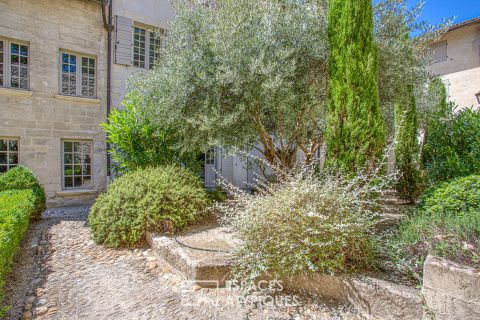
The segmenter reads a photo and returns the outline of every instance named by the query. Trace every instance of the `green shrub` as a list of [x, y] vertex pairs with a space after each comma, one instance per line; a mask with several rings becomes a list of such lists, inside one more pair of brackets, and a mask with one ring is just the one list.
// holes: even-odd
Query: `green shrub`
[[480, 210], [480, 175], [473, 175], [467, 177], [459, 178], [432, 188], [432, 190], [427, 192], [425, 196], [422, 198], [421, 205], [425, 213], [431, 215], [435, 214], [454, 213], [460, 215], [467, 211], [474, 210]]
[[429, 253], [465, 264], [480, 267], [480, 176], [469, 176], [444, 183], [427, 191], [421, 201], [417, 209], [412, 212], [408, 219], [401, 224], [395, 237], [389, 241], [390, 252], [399, 269], [416, 277], [421, 274], [424, 260]]
[[109, 116], [109, 121], [101, 125], [106, 133], [110, 144], [112, 148], [110, 151], [117, 170], [121, 172], [126, 172], [135, 170], [139, 168], [153, 167], [161, 165], [174, 164], [181, 164], [196, 172], [200, 169], [198, 158], [199, 153], [197, 149], [187, 152], [181, 152], [177, 147], [178, 138], [176, 136], [175, 130], [163, 128], [142, 113], [141, 100], [136, 94], [130, 93], [123, 102], [125, 109], [121, 110], [114, 109]]
[[32, 218], [39, 219], [41, 215], [46, 208], [46, 198], [45, 193], [43, 188], [40, 184], [38, 180], [31, 170], [26, 167], [22, 166], [18, 166], [8, 171], [0, 176], [0, 191], [13, 190], [17, 190], [32, 189], [32, 201], [34, 204], [34, 210], [32, 214]]
[[426, 143], [424, 147], [424, 163], [430, 177], [433, 182], [444, 181], [459, 177], [475, 174], [480, 174], [480, 109], [476, 109], [466, 108], [462, 110], [458, 110], [453, 103], [446, 103], [446, 95], [444, 87], [441, 82], [436, 84], [443, 90], [442, 98], [431, 116], [427, 128]]
[[183, 227], [194, 220], [198, 212], [205, 208], [208, 203], [207, 195], [198, 176], [187, 170], [176, 166], [171, 165], [162, 167], [141, 169], [124, 175], [115, 180], [105, 193], [99, 196], [91, 209], [88, 222], [91, 227], [94, 240], [109, 247], [130, 246], [140, 245], [144, 238], [146, 231], [163, 231], [165, 225], [170, 226], [175, 230]]
[[265, 275], [279, 278], [302, 272], [338, 273], [359, 271], [374, 267], [377, 250], [375, 237], [372, 232], [378, 197], [375, 190], [379, 185], [371, 184], [360, 178], [348, 179], [330, 175], [318, 177], [313, 173], [303, 171], [297, 174], [278, 176], [279, 181], [264, 188], [259, 188], [257, 193], [253, 194], [238, 193], [232, 188], [233, 199], [217, 204], [224, 217], [225, 222], [238, 232], [243, 242], [236, 254], [239, 265], [235, 272], [237, 276], [253, 279]]
[[[9, 190], [0, 192], [0, 303], [3, 301], [3, 295], [2, 290], [5, 277], [9, 272], [16, 252], [19, 247], [22, 238], [28, 228], [29, 219], [34, 209], [32, 202], [32, 190]], [[2, 315], [2, 310], [0, 307], [0, 318]]]

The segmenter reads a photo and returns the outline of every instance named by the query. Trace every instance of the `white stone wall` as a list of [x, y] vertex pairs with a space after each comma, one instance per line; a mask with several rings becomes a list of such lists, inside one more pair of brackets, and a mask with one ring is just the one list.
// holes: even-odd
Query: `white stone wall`
[[[30, 92], [21, 92], [0, 88], [0, 137], [19, 137], [20, 153], [20, 163], [32, 168], [45, 188], [49, 206], [83, 203], [95, 194], [76, 193], [68, 195], [62, 194], [62, 165], [61, 140], [68, 138], [93, 140], [93, 189], [100, 191], [106, 187], [106, 164], [105, 137], [99, 125], [105, 118], [106, 106], [105, 100], [106, 84], [106, 33], [103, 28], [100, 3], [95, 1], [81, 0], [1, 0], [0, 5], [0, 36], [28, 42], [30, 53]], [[60, 50], [63, 49], [96, 56], [97, 99], [59, 98]]]
[[[123, 0], [113, 0], [113, 10], [114, 14], [132, 19], [134, 22], [159, 28], [168, 29], [168, 25], [175, 17], [174, 9], [171, 5], [168, 0], [143, 0], [139, 1]], [[113, 63], [112, 74], [112, 107], [121, 109], [122, 107], [121, 103], [126, 92], [127, 82], [130, 76], [136, 72], [144, 72], [147, 70], [131, 66], [120, 65]], [[115, 42], [115, 37], [113, 37], [113, 41]], [[114, 48], [115, 43], [113, 43]]]
[[449, 99], [455, 102], [462, 108], [471, 106], [478, 107], [480, 106], [475, 96], [476, 93], [480, 91], [480, 23], [449, 31], [442, 40], [447, 40], [447, 60], [435, 63], [430, 66], [430, 71], [434, 74], [441, 75], [443, 80], [448, 84]]

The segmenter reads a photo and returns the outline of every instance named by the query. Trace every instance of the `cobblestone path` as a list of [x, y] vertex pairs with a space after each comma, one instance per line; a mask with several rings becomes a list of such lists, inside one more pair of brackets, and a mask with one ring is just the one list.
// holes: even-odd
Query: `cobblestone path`
[[160, 319], [170, 320], [183, 319], [208, 320], [242, 319], [364, 319], [347, 309], [329, 308], [322, 304], [302, 300], [298, 306], [280, 302], [281, 307], [248, 303], [245, 294], [228, 292], [224, 289], [201, 289], [191, 284], [172, 268], [153, 254], [148, 248], [129, 250], [111, 250], [95, 244], [90, 237], [90, 232], [86, 223], [89, 207], [77, 207], [49, 210], [45, 211], [43, 220], [31, 225], [15, 263], [14, 269], [6, 285], [6, 303], [12, 306], [6, 319]]

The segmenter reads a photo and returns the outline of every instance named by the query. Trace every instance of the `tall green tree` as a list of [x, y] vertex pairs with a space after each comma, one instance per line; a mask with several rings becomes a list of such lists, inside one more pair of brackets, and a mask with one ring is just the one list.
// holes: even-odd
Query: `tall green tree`
[[373, 17], [371, 0], [331, 0], [329, 4], [328, 22], [328, 36], [330, 48], [330, 53], [328, 69], [329, 73], [329, 95], [328, 116], [326, 137], [327, 145], [327, 164], [348, 173], [352, 173], [367, 166], [373, 165], [381, 155], [386, 142], [386, 130], [379, 106], [377, 68], [378, 64], [377, 51], [373, 35]]
[[400, 174], [399, 179], [395, 187], [400, 197], [413, 203], [417, 200], [421, 193], [423, 184], [422, 173], [420, 166], [420, 158], [418, 138], [418, 122], [416, 102], [413, 85], [407, 87], [408, 100], [398, 102], [395, 106], [396, 138], [395, 145], [395, 165]]

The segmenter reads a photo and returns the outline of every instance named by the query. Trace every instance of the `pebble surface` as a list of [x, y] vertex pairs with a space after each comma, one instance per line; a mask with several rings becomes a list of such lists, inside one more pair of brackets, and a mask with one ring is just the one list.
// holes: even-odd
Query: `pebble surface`
[[164, 319], [169, 320], [184, 319], [207, 320], [238, 319], [367, 319], [346, 308], [328, 307], [315, 301], [306, 301], [295, 307], [271, 307], [245, 303], [245, 293], [237, 292], [228, 292], [224, 289], [206, 289], [193, 285], [178, 272], [158, 257], [147, 247], [135, 249], [110, 249], [93, 243], [86, 221], [89, 211], [89, 207], [70, 207], [72, 208], [50, 209], [45, 212], [41, 221], [32, 223], [18, 255], [12, 272], [5, 285], [6, 303], [11, 306], [6, 319]]

